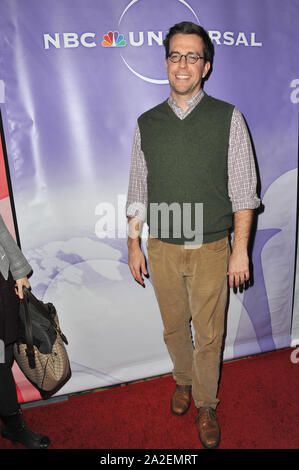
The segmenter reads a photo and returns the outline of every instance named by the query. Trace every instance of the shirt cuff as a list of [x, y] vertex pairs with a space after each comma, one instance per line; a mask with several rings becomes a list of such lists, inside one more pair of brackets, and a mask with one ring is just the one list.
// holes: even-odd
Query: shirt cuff
[[243, 198], [239, 200], [232, 200], [232, 211], [235, 212], [242, 210], [255, 209], [259, 207], [261, 203], [260, 199], [255, 195], [256, 196], [245, 198]]

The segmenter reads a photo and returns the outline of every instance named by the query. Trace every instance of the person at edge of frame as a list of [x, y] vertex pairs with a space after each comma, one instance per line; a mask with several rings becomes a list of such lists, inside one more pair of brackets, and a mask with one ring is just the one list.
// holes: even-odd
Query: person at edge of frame
[[[138, 117], [134, 138], [126, 210], [129, 225], [128, 248], [128, 262], [131, 273], [137, 282], [145, 286], [143, 276], [149, 276], [146, 261], [141, 248], [140, 232], [143, 222], [147, 220], [149, 234], [147, 242], [149, 271], [161, 314], [164, 328], [164, 340], [173, 364], [173, 377], [176, 384], [170, 403], [172, 413], [181, 416], [189, 410], [192, 395], [198, 413], [197, 417], [199, 438], [205, 448], [216, 448], [220, 442], [220, 428], [216, 414], [218, 386], [228, 289], [241, 287], [250, 279], [249, 267], [248, 244], [254, 210], [261, 204], [256, 192], [257, 177], [249, 133], [241, 112], [233, 105], [214, 98], [203, 91], [203, 84], [211, 74], [214, 56], [214, 47], [207, 31], [200, 26], [190, 22], [182, 22], [171, 27], [164, 41], [166, 53], [165, 64], [170, 86], [170, 97], [166, 100]], [[185, 203], [191, 204], [191, 219], [195, 224], [195, 203], [203, 203], [203, 214], [202, 238], [194, 236], [192, 240], [181, 232], [179, 236], [172, 209], [175, 202], [183, 210]], [[164, 203], [169, 209], [167, 218], [154, 216], [151, 209]], [[229, 240], [229, 231], [234, 226], [234, 233], [232, 249]], [[194, 330], [194, 346], [190, 329], [191, 319]], [[203, 243], [196, 243], [199, 238]]]
[[6, 226], [0, 214], [0, 339], [4, 345], [4, 362], [0, 363], [0, 418], [2, 422], [1, 431], [1, 436], [12, 441], [16, 446], [19, 442], [28, 449], [46, 449], [50, 443], [50, 439], [46, 436], [35, 432], [30, 429], [25, 422], [21, 409], [18, 403], [17, 393], [12, 371], [14, 359], [13, 346], [17, 339], [18, 333], [19, 299], [23, 299], [23, 286], [30, 288], [30, 284], [27, 277], [33, 270], [13, 238]]

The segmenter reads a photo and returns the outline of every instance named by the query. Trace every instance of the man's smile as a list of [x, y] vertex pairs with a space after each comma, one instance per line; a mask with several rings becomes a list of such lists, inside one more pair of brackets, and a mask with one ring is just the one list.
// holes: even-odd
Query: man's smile
[[177, 74], [175, 75], [176, 79], [183, 80], [184, 80], [188, 79], [192, 76], [190, 75]]

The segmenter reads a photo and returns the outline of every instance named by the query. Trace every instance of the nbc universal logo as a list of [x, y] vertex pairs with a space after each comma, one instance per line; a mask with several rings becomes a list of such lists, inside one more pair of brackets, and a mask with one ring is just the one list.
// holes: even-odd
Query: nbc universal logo
[[[128, 43], [123, 35], [117, 31], [108, 31], [103, 37], [101, 44], [104, 47], [123, 47], [129, 45], [135, 47], [143, 46], [146, 42], [147, 46], [152, 46], [156, 42], [159, 46], [163, 46], [163, 31], [156, 32], [152, 31], [129, 32], [128, 37]], [[43, 34], [44, 42], [44, 49], [57, 48], [77, 48], [81, 46], [87, 48], [97, 47], [100, 43], [96, 38], [97, 34], [94, 32], [87, 32], [80, 34], [75, 32], [61, 33], [56, 32], [54, 33], [47, 33]], [[230, 31], [222, 32], [209, 30], [209, 37], [218, 45], [237, 46], [244, 45], [242, 46], [261, 47], [263, 42], [257, 42], [255, 32], [248, 33], [242, 32], [237, 33]]]
[[[48, 32], [43, 34], [43, 46], [46, 51], [57, 49], [66, 49], [95, 48], [99, 47], [122, 50], [133, 47], [137, 48], [157, 46], [163, 46], [163, 40], [167, 31], [157, 30], [139, 30], [138, 26], [134, 31], [122, 32], [123, 23], [133, 10], [135, 5], [142, 6], [148, 4], [148, 0], [131, 0], [126, 6], [121, 14], [116, 28], [112, 28], [108, 31], [87, 31], [79, 33], [75, 31], [71, 32]], [[209, 35], [216, 46], [253, 47], [261, 47], [263, 44], [256, 32], [208, 30]], [[193, 22], [201, 24], [196, 13], [186, 0], [164, 0], [163, 5], [166, 9], [167, 3], [172, 9], [177, 4], [178, 8], [183, 8], [188, 15], [192, 17]], [[159, 84], [168, 84], [168, 80], [149, 77], [137, 71], [125, 54], [121, 54], [121, 58], [126, 67], [139, 78], [152, 83]], [[139, 17], [135, 18], [133, 24], [135, 24], [143, 19], [139, 12]]]

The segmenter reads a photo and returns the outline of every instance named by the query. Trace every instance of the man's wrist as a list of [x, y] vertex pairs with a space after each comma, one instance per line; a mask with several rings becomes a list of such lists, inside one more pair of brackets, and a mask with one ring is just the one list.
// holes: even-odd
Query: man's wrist
[[128, 217], [128, 238], [131, 239], [139, 239], [140, 237], [141, 230], [142, 224], [143, 222], [139, 219], [136, 217]]
[[240, 243], [242, 242], [234, 242], [232, 246], [232, 253], [239, 254], [248, 254], [248, 243], [246, 242]]
[[130, 237], [128, 237], [127, 244], [128, 248], [131, 249], [140, 248], [140, 237], [138, 236], [134, 238]]

